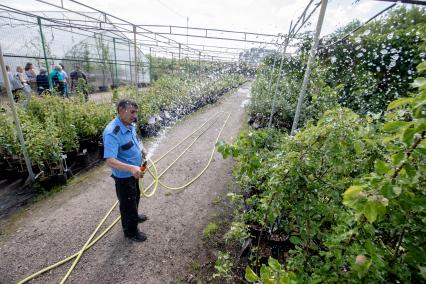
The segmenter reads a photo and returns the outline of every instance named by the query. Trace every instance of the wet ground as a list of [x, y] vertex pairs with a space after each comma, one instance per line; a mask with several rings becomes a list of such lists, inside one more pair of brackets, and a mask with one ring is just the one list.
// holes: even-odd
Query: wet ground
[[[69, 283], [168, 283], [186, 278], [192, 262], [203, 254], [202, 231], [217, 210], [214, 200], [226, 193], [232, 180], [232, 160], [223, 160], [220, 154], [215, 153], [211, 164], [205, 174], [183, 191], [169, 192], [160, 188], [152, 198], [142, 198], [139, 211], [148, 215], [150, 219], [138, 227], [149, 236], [145, 243], [134, 243], [124, 238], [119, 223], [90, 249], [84, 255], [69, 279]], [[113, 180], [110, 176], [110, 169], [103, 164], [81, 175], [64, 190], [33, 205], [1, 222], [2, 230], [5, 234], [0, 237], [0, 283], [14, 283], [26, 276], [77, 252], [86, 241], [105, 214], [116, 200]], [[154, 159], [160, 156], [197, 128], [208, 119], [220, 111], [232, 113], [220, 139], [229, 142], [236, 137], [244, 122], [244, 107], [250, 94], [250, 84], [245, 84], [237, 90], [223, 96], [217, 103], [203, 108], [166, 129], [155, 139], [146, 142], [145, 145]], [[209, 159], [214, 142], [225, 118], [225, 114], [221, 114], [217, 122], [200, 137], [197, 141], [162, 178], [165, 183], [176, 186], [184, 183], [197, 175]], [[68, 270], [70, 262], [35, 279], [34, 283], [58, 283]], [[160, 170], [165, 169], [193, 140], [189, 139], [157, 164]], [[116, 207], [106, 222], [108, 226], [119, 214]], [[146, 177], [145, 184], [150, 182]]]

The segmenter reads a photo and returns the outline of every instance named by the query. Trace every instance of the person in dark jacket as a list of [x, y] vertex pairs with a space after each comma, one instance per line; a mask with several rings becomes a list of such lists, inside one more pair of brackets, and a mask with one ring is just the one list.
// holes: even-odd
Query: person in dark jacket
[[80, 70], [80, 66], [78, 65], [76, 65], [74, 70], [70, 73], [71, 85], [71, 91], [74, 92], [78, 81], [80, 78], [84, 80], [86, 80], [85, 81], [87, 85], [87, 78], [85, 74]]
[[49, 90], [49, 82], [47, 73], [46, 69], [42, 68], [40, 68], [40, 74], [36, 76], [37, 90], [37, 91], [40, 96], [45, 90]]

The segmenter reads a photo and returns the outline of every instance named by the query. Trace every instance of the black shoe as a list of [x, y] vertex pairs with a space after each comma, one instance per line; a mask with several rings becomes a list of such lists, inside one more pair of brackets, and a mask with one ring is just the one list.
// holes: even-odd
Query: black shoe
[[142, 232], [138, 232], [133, 236], [125, 236], [128, 238], [133, 241], [138, 242], [142, 242], [146, 240], [147, 240], [147, 236]]
[[149, 219], [148, 218], [146, 215], [143, 214], [140, 214], [139, 216], [138, 214], [138, 223], [141, 223]]

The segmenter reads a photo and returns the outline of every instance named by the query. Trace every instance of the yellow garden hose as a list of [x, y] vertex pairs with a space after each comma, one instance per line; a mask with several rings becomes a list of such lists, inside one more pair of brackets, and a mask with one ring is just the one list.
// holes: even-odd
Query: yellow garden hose
[[[149, 158], [150, 164], [147, 171], [153, 176], [154, 180], [144, 191], [142, 187], [142, 179], [139, 180], [139, 184], [141, 189], [141, 195], [145, 197], [149, 197], [153, 195], [157, 189], [158, 183], [167, 189], [174, 190], [183, 189], [191, 184], [205, 172], [211, 163], [214, 153], [215, 147], [213, 146], [212, 152], [209, 161], [203, 170], [194, 178], [183, 186], [175, 187], [168, 186], [164, 184], [159, 180], [164, 173], [185, 153], [201, 136], [203, 134], [218, 120], [219, 114], [227, 114], [227, 117], [222, 126], [216, 139], [215, 144], [216, 144], [230, 116], [230, 113], [219, 112], [207, 120], [199, 127], [160, 157], [160, 158], [154, 161]], [[117, 200], [111, 208], [103, 218], [84, 245], [78, 252], [56, 263], [42, 269], [18, 282], [19, 283], [25, 283], [44, 273], [65, 263], [75, 258], [74, 262], [62, 280], [61, 283], [65, 282], [77, 264], [83, 253], [91, 247], [97, 242], [119, 221], [121, 217], [117, 217], [111, 224], [94, 239], [94, 237], [118, 203]], [[213, 119], [213, 122], [195, 138], [193, 142], [165, 169], [162, 173], [158, 174], [156, 164], [177, 147], [202, 128], [206, 124]], [[147, 191], [154, 185], [154, 189], [150, 192]], [[154, 173], [150, 170], [152, 166]]]
[[[173, 187], [166, 185], [159, 180], [163, 173], [165, 173], [174, 163], [170, 164], [163, 172], [162, 174], [158, 175], [157, 174], [155, 163], [150, 160], [151, 164], [154, 168], [155, 174], [150, 170], [150, 167], [148, 167], [148, 171], [154, 179], [155, 187], [156, 190], [157, 185], [159, 184], [163, 187], [170, 190], [179, 190], [185, 188], [191, 184], [201, 176], [207, 169], [210, 165], [213, 158], [213, 156], [215, 152], [215, 147], [213, 147], [212, 150], [210, 157], [206, 165], [201, 172], [197, 175], [191, 180], [185, 184], [181, 186], [177, 187]], [[146, 197], [148, 197], [152, 196], [155, 192], [155, 189], [148, 194], [143, 190], [143, 183], [142, 179], [139, 179], [139, 186], [141, 190], [141, 194]], [[222, 126], [216, 138], [214, 145], [216, 145], [221, 134], [230, 116], [230, 112], [229, 114], [228, 112], [227, 117]], [[177, 161], [186, 151], [186, 150], [190, 148], [194, 142], [187, 147], [188, 148], [178, 156], [175, 161]]]
[[[205, 129], [191, 142], [173, 162], [169, 164], [169, 165], [163, 172], [158, 175], [157, 172], [156, 168], [156, 164], [160, 159], [157, 160], [153, 162], [149, 159], [151, 163], [148, 167], [148, 170], [153, 177], [157, 177], [157, 179], [154, 178], [154, 180], [145, 190], [145, 191], [141, 188], [141, 195], [145, 197], [151, 197], [155, 192], [158, 186], [159, 182], [159, 178], [163, 175], [179, 160], [182, 155], [186, 153], [195, 142], [217, 121], [218, 117], [217, 117], [219, 113], [225, 113], [223, 112], [218, 112], [212, 119], [215, 117], [217, 118]], [[152, 174], [150, 171], [150, 167], [154, 167], [156, 174]], [[161, 157], [162, 158], [178, 146], [175, 146]], [[145, 193], [153, 186], [154, 184], [154, 189], [149, 193]], [[139, 179], [139, 185], [141, 186], [141, 180], [143, 179]], [[228, 119], [224, 122], [224, 126], [225, 125]], [[218, 135], [218, 137], [220, 136], [221, 132], [221, 130]], [[192, 133], [191, 134], [191, 135], [195, 133], [196, 131]], [[200, 129], [198, 127], [197, 131]], [[214, 148], [213, 146], [213, 150], [214, 152]], [[181, 143], [177, 144], [180, 145]]]

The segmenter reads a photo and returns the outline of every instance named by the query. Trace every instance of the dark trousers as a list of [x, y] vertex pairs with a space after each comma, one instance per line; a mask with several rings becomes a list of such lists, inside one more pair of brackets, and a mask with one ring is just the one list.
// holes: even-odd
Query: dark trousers
[[131, 237], [135, 235], [137, 231], [138, 217], [138, 208], [140, 197], [140, 191], [138, 181], [134, 177], [124, 178], [117, 178], [113, 177], [115, 181], [116, 188], [116, 192], [119, 202], [119, 207], [121, 215], [121, 220], [123, 231], [126, 236]]

